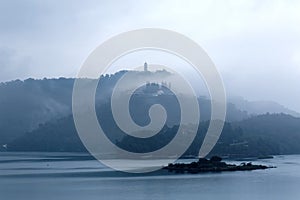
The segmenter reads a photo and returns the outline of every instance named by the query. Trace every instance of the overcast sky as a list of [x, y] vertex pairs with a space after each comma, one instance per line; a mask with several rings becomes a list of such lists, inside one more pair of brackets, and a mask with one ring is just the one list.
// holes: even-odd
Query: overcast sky
[[233, 1], [189, 1], [185, 0], [119, 1], [31, 1], [6, 1], [0, 0], [0, 81], [7, 81], [17, 79], [52, 77], [75, 77], [81, 65], [91, 51], [104, 41], [114, 35], [134, 29], [149, 27], [170, 29], [186, 35], [202, 46], [213, 60], [223, 77], [228, 93], [232, 95], [239, 95], [251, 100], [273, 100], [300, 112], [300, 1], [291, 1], [287, 0], [277, 1], [243, 1], [239, 0]]

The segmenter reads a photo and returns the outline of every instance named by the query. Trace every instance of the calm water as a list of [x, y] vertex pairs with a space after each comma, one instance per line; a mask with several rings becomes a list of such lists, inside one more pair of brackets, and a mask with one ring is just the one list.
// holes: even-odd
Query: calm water
[[291, 200], [300, 200], [300, 155], [278, 156], [273, 159], [256, 161], [252, 163], [278, 166], [274, 169], [262, 170], [247, 172], [232, 172], [214, 173], [191, 175], [181, 175], [167, 174], [167, 172], [159, 172], [146, 175], [134, 176], [113, 171], [105, 167], [98, 162], [90, 159], [82, 154], [53, 154], [49, 153], [45, 154], [37, 153], [0, 153], [0, 200], [17, 200], [21, 199], [40, 200], [61, 200], [70, 199], [74, 200], [125, 199], [131, 200], [138, 199], [199, 199], [212, 200], [216, 199], [247, 200], [247, 199], [280, 200], [284, 199]]

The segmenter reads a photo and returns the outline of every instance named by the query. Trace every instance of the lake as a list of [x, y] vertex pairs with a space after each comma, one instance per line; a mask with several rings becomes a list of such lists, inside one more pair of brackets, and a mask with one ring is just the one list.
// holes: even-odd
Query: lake
[[36, 200], [65, 200], [70, 199], [75, 200], [124, 199], [132, 200], [139, 199], [197, 199], [212, 200], [217, 199], [244, 200], [263, 199], [280, 200], [284, 199], [293, 200], [300, 200], [300, 155], [293, 155], [277, 156], [273, 159], [259, 160], [253, 162], [253, 164], [260, 164], [276, 166], [276, 168], [264, 170], [199, 174], [170, 174], [166, 171], [147, 174], [133, 175], [114, 171], [106, 167], [84, 154], [62, 153], [12, 153], [2, 152], [0, 155], [0, 200], [17, 200], [21, 199]]

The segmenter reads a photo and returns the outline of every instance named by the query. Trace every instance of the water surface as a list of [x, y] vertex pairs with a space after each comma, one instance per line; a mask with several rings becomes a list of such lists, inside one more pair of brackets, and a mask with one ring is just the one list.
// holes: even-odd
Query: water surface
[[149, 174], [137, 175], [132, 175], [124, 173], [116, 172], [102, 165], [98, 161], [92, 160], [86, 154], [54, 153], [0, 153], [0, 200], [16, 200], [23, 199], [34, 200], [38, 199], [49, 200], [65, 200], [70, 199], [74, 200], [125, 199], [131, 200], [140, 199], [211, 199], [209, 200], [220, 199], [242, 200], [262, 199], [283, 200], [281, 199], [300, 200], [300, 155], [277, 156], [273, 159], [253, 161], [254, 164], [274, 165], [278, 168], [264, 170], [199, 174], [194, 175], [186, 174], [170, 174], [164, 171]]

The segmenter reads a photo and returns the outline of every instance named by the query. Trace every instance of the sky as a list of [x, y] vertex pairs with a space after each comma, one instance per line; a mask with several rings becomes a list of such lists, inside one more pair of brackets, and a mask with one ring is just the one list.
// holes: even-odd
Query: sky
[[241, 96], [249, 100], [270, 100], [275, 101], [300, 113], [300, 1], [284, 0], [249, 0], [223, 1], [219, 0], [205, 1], [171, 0], [133, 1], [129, 0], [119, 1], [54, 1], [50, 0], [38, 1], [28, 0], [20, 1], [0, 0], [0, 82], [30, 78], [75, 77], [84, 61], [93, 50], [103, 42], [113, 36], [123, 32], [141, 28], [162, 28], [172, 30], [183, 34], [195, 41], [206, 51], [213, 61], [221, 74], [227, 91], [229, 95]]

